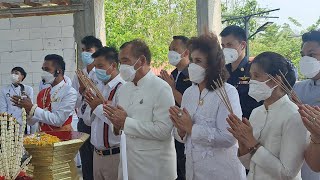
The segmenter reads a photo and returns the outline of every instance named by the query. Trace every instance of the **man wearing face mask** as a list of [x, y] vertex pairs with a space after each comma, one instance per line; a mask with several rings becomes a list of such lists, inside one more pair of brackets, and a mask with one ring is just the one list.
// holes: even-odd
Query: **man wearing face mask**
[[[5, 112], [9, 114], [11, 114], [16, 118], [18, 123], [22, 126], [22, 111], [20, 107], [14, 106], [13, 105], [11, 101], [11, 97], [16, 96], [22, 97], [23, 96], [28, 96], [33, 102], [33, 88], [30, 86], [23, 84], [22, 83], [25, 78], [26, 78], [27, 74], [23, 68], [19, 67], [15, 67], [11, 70], [10, 79], [10, 85], [5, 86], [1, 88], [0, 101], [0, 113], [4, 113]], [[36, 130], [36, 125], [32, 127], [31, 126], [27, 126], [25, 130], [25, 134], [30, 134], [35, 132]]]
[[[188, 38], [184, 36], [173, 36], [173, 40], [170, 45], [169, 49], [168, 58], [170, 64], [177, 68], [171, 73], [171, 77], [164, 69], [160, 73], [163, 80], [164, 80], [171, 86], [175, 100], [175, 105], [180, 107], [183, 93], [186, 89], [192, 85], [191, 81], [189, 79], [188, 66], [190, 62], [189, 57], [189, 51], [187, 48]], [[186, 158], [184, 152], [184, 144], [179, 142], [175, 139], [175, 145], [177, 156], [177, 173], [178, 177], [177, 180], [186, 180], [185, 173], [185, 164]]]
[[[96, 71], [94, 61], [92, 54], [96, 52], [98, 49], [102, 48], [102, 44], [100, 40], [93, 36], [87, 36], [82, 39], [81, 43], [82, 49], [81, 58], [83, 65], [83, 73], [96, 84], [98, 88], [103, 87], [103, 83], [96, 77]], [[77, 76], [75, 75], [72, 82], [72, 86], [77, 92], [77, 100], [76, 107], [77, 115], [79, 119], [77, 126], [77, 130], [84, 133], [91, 134], [91, 127], [85, 124], [83, 115], [88, 105], [84, 100], [83, 92], [84, 94], [86, 87], [79, 81]], [[82, 171], [84, 180], [93, 180], [93, 153], [94, 149], [89, 139], [79, 148], [81, 158], [82, 166]]]
[[[142, 40], [134, 40], [121, 45], [119, 56], [120, 64], [120, 75], [127, 83], [120, 88], [116, 95], [116, 106], [108, 105], [104, 107], [105, 115], [112, 122], [116, 135], [122, 129], [126, 135], [128, 175], [130, 179], [143, 180], [161, 180], [168, 179], [172, 180], [176, 178], [176, 156], [173, 138], [171, 134], [173, 127], [172, 121], [170, 121], [168, 109], [175, 104], [172, 90], [168, 84], [150, 71], [151, 53], [148, 46]], [[122, 180], [122, 165], [120, 161], [118, 180]]]
[[126, 82], [120, 77], [118, 70], [118, 54], [115, 48], [108, 47], [103, 47], [94, 53], [92, 56], [95, 60], [96, 74], [97, 78], [104, 83], [103, 89], [100, 89], [105, 99], [100, 99], [96, 96], [89, 90], [86, 91], [84, 96], [87, 103], [89, 105], [86, 109], [83, 117], [85, 123], [92, 128], [91, 135], [91, 142], [94, 147], [93, 164], [93, 171], [94, 179], [97, 180], [113, 179], [116, 180], [118, 176], [118, 169], [120, 157], [120, 136], [116, 136], [113, 132], [112, 125], [110, 121], [104, 115], [103, 108], [103, 104], [115, 104], [115, 100], [114, 96], [120, 86]]
[[18, 96], [14, 96], [11, 101], [17, 106], [25, 108], [28, 115], [27, 124], [32, 125], [38, 122], [40, 123], [40, 131], [71, 131], [72, 114], [75, 106], [76, 100], [76, 92], [71, 86], [67, 85], [64, 79], [65, 63], [62, 57], [58, 55], [54, 54], [46, 55], [42, 68], [43, 72], [41, 78], [47, 83], [51, 85], [49, 88], [44, 89], [40, 91], [37, 97], [37, 104], [33, 104], [30, 98], [22, 98]]
[[232, 25], [227, 27], [220, 33], [223, 51], [225, 58], [226, 63], [226, 67], [230, 75], [230, 77], [227, 82], [237, 88], [239, 94], [241, 106], [243, 114], [243, 117], [249, 118], [251, 113], [253, 109], [263, 104], [262, 102], [258, 102], [248, 95], [249, 90], [250, 72], [249, 74], [250, 67], [250, 63], [245, 53], [246, 45], [246, 34], [244, 30], [240, 27]]
[[[302, 39], [303, 43], [302, 44], [301, 55], [302, 57], [299, 64], [301, 74], [307, 79], [302, 81], [295, 84], [294, 89], [303, 104], [307, 104], [313, 106], [320, 106], [320, 47], [320, 31], [312, 31], [307, 33], [303, 34]], [[316, 173], [311, 170], [305, 162], [302, 168], [302, 180], [320, 180], [320, 173]], [[315, 143], [320, 143], [320, 138], [311, 137]]]

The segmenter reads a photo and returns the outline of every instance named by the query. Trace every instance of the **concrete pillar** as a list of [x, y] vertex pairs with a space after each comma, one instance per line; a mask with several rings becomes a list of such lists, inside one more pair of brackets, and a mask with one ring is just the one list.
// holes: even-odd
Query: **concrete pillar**
[[221, 0], [197, 0], [197, 5], [196, 3], [197, 11], [197, 25], [198, 35], [203, 34], [206, 29], [216, 34], [220, 33], [222, 29], [221, 18]]

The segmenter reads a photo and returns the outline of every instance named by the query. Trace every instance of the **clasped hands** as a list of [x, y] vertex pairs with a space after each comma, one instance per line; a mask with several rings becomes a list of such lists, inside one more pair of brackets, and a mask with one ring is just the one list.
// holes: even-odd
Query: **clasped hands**
[[11, 98], [11, 102], [12, 102], [14, 106], [16, 106], [20, 108], [24, 108], [25, 109], [27, 114], [29, 114], [29, 113], [31, 110], [33, 106], [33, 104], [30, 98], [27, 96], [21, 97], [23, 96], [12, 96]]
[[127, 114], [125, 110], [120, 106], [112, 106], [112, 101], [108, 101], [104, 102], [105, 101], [100, 99], [89, 90], [86, 90], [84, 94], [85, 101], [91, 108], [93, 110], [98, 106], [102, 104], [103, 104], [103, 108], [104, 114], [112, 123], [117, 131], [123, 128], [124, 126], [125, 121], [127, 117]]
[[307, 129], [311, 134], [311, 140], [316, 143], [320, 143], [320, 108], [318, 107], [313, 107], [309, 105], [303, 104], [298, 105], [299, 109], [300, 110], [298, 110], [301, 116], [303, 123]]

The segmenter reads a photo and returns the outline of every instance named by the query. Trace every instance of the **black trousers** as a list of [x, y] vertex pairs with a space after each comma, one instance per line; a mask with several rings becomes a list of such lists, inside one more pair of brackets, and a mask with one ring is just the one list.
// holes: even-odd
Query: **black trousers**
[[181, 143], [176, 140], [175, 141], [175, 146], [177, 158], [177, 172], [178, 178], [175, 180], [185, 180], [186, 178], [186, 171], [185, 169], [186, 157], [184, 153], [184, 151], [185, 147], [183, 143]]
[[[84, 142], [84, 143], [79, 150], [81, 159], [82, 169], [83, 176], [83, 180], [94, 180], [93, 175], [93, 154], [94, 148], [92, 144], [90, 142], [90, 137]], [[86, 125], [81, 117], [79, 120], [77, 127], [79, 132], [83, 132], [88, 134], [90, 135], [91, 133], [91, 127]]]

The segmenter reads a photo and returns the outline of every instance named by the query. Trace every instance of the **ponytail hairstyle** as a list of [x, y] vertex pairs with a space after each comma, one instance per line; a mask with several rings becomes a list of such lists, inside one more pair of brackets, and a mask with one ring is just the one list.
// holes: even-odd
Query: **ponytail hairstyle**
[[[294, 66], [291, 61], [288, 60], [281, 55], [277, 53], [273, 52], [263, 52], [254, 58], [252, 64], [256, 64], [266, 73], [271, 75], [275, 77], [277, 76], [281, 77], [282, 82], [286, 85], [288, 89], [291, 89], [294, 85], [296, 81], [296, 77], [295, 70]], [[286, 80], [282, 78], [281, 71], [284, 76], [285, 76]], [[288, 82], [289, 84], [285, 83]]]

